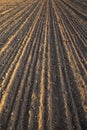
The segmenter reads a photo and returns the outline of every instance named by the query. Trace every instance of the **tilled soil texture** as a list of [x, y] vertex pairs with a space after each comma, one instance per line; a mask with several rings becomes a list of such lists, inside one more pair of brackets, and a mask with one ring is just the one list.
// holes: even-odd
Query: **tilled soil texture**
[[33, 1], [28, 0], [20, 2], [17, 7], [17, 3], [15, 6], [6, 6], [6, 8], [0, 10], [0, 130], [87, 130], [87, 0], [31, 0]]

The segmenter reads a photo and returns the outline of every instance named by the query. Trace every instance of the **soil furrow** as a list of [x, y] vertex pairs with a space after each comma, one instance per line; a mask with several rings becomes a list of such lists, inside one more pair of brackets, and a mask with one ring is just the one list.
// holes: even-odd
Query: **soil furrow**
[[86, 0], [75, 0], [36, 0], [17, 0], [13, 1], [7, 0], [1, 0], [0, 3], [0, 130], [87, 130], [87, 24], [87, 9], [86, 11], [87, 4]]

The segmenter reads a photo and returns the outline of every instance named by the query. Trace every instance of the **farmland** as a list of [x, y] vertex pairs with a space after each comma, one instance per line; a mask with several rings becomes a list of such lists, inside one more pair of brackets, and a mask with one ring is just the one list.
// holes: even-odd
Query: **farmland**
[[0, 130], [87, 130], [87, 0], [25, 0], [27, 1], [21, 0], [15, 1], [8, 0], [4, 0], [4, 2], [1, 0], [0, 5]]

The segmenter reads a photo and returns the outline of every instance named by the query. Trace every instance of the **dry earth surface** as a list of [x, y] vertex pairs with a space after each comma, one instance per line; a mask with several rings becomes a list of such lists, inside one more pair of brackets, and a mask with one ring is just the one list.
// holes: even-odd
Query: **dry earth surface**
[[14, 1], [10, 0], [0, 0], [0, 130], [87, 130], [87, 0], [24, 0], [18, 0]]

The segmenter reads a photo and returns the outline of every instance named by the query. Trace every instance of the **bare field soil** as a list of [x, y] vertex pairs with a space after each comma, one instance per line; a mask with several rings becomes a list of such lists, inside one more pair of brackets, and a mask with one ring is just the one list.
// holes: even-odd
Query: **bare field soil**
[[15, 8], [17, 6], [18, 7], [22, 2], [23, 4], [24, 0], [0, 0], [0, 16], [3, 15], [3, 14], [8, 12]]
[[87, 130], [87, 0], [82, 1], [82, 0], [30, 0], [22, 1], [24, 0], [15, 1], [7, 0], [5, 1], [0, 1], [0, 130]]

